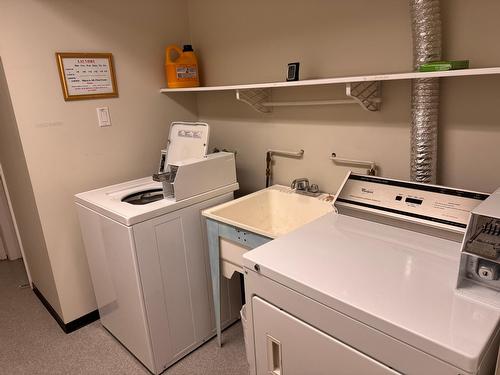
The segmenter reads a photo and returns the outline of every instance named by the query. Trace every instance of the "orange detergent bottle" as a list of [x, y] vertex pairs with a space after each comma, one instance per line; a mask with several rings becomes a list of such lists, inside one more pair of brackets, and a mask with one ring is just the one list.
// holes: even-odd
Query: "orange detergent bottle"
[[[178, 88], [195, 87], [199, 86], [199, 80], [198, 65], [196, 56], [191, 45], [184, 45], [182, 51], [177, 45], [171, 45], [166, 48], [165, 71], [166, 69], [167, 84], [168, 88]], [[172, 60], [171, 55], [174, 50], [178, 56], [176, 60]]]

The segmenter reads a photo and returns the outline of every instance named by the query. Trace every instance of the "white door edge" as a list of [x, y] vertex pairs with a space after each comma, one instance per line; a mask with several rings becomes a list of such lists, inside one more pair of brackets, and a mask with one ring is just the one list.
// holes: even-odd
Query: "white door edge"
[[13, 209], [5, 177], [3, 171], [1, 163], [0, 165], [0, 178], [7, 201], [11, 217], [19, 247], [27, 275], [30, 286], [32, 288], [32, 279], [28, 263], [26, 258], [17, 223]]

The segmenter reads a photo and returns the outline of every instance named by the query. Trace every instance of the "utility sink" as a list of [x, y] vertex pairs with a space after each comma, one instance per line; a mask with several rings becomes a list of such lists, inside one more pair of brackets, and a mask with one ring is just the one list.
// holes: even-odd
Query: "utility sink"
[[272, 240], [288, 233], [332, 211], [332, 196], [325, 194], [314, 197], [299, 194], [287, 187], [278, 184], [268, 188], [229, 202], [204, 210], [202, 214], [207, 218], [207, 233], [212, 283], [217, 336], [219, 347], [221, 343], [221, 275], [230, 280], [237, 273], [243, 273], [243, 255], [247, 252]]
[[278, 185], [273, 186], [243, 197], [206, 210], [202, 213], [205, 217], [273, 239], [283, 235], [308, 223], [333, 210], [331, 199], [328, 194], [323, 194], [317, 197], [312, 197], [299, 194], [287, 187]]

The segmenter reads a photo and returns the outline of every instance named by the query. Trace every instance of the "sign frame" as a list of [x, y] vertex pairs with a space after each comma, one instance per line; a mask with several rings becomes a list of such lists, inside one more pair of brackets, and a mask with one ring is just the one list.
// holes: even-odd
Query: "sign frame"
[[[89, 53], [67, 52], [56, 52], [56, 57], [60, 80], [65, 101], [82, 100], [88, 99], [111, 98], [118, 97], [118, 92], [113, 57], [112, 53]], [[109, 88], [109, 92], [90, 93], [75, 94], [71, 92], [71, 81], [68, 81], [68, 78], [66, 74], [64, 62], [68, 59], [95, 59], [106, 60], [106, 64], [109, 74], [110, 82], [108, 86]], [[95, 86], [89, 85], [89, 91], [95, 90]]]

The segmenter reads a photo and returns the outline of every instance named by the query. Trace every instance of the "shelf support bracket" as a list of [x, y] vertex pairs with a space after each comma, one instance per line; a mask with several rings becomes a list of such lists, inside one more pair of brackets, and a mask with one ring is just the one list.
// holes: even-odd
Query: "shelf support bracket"
[[321, 105], [348, 104], [353, 103], [358, 104], [364, 109], [368, 111], [379, 111], [381, 106], [381, 81], [367, 81], [363, 82], [346, 83], [346, 95], [349, 99], [325, 100], [290, 102], [271, 102], [271, 88], [258, 88], [236, 89], [236, 99], [247, 104], [260, 113], [271, 113], [274, 106], [290, 106], [313, 105]]
[[381, 81], [367, 81], [363, 82], [346, 83], [346, 95], [351, 98], [357, 101], [362, 108], [369, 111], [379, 111], [381, 106]]
[[255, 88], [251, 89], [236, 89], [236, 99], [249, 105], [257, 111], [263, 113], [268, 113], [272, 112], [272, 107], [266, 106], [265, 107], [264, 103], [269, 102], [271, 97], [271, 88]]

